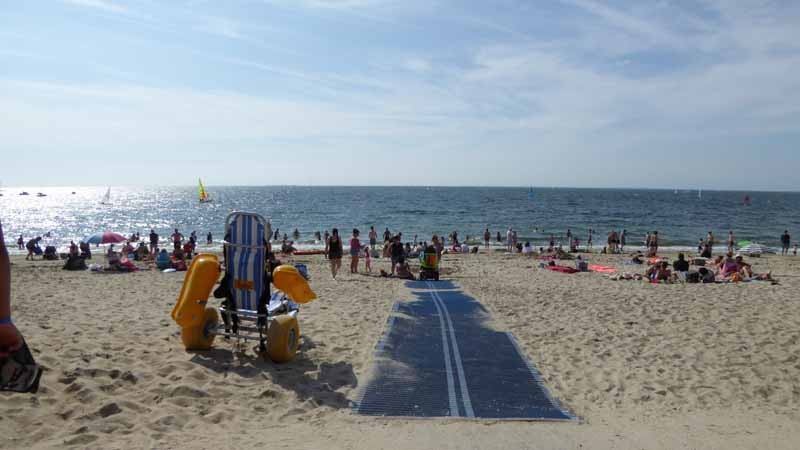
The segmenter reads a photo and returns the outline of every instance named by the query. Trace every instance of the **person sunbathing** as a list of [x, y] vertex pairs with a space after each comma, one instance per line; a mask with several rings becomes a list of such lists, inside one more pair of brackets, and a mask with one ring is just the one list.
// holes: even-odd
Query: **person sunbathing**
[[395, 270], [398, 278], [405, 279], [414, 280], [416, 279], [411, 270], [409, 265], [407, 261], [404, 257], [400, 257], [396, 266]]
[[653, 265], [647, 270], [645, 274], [647, 278], [654, 282], [667, 281], [671, 281], [672, 273], [669, 268], [669, 264], [665, 261], [663, 261]]
[[738, 271], [741, 276], [748, 278], [753, 278], [754, 274], [752, 268], [752, 266], [748, 263], [744, 262], [743, 257], [744, 256], [738, 255], [734, 258], [737, 265]]
[[739, 272], [739, 265], [735, 259], [733, 258], [733, 254], [729, 252], [726, 256], [725, 260], [718, 266], [720, 275], [724, 278], [727, 278]]

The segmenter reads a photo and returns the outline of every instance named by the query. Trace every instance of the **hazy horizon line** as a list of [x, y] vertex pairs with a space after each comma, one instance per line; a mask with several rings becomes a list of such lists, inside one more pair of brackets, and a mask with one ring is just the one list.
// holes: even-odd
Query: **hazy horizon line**
[[[798, 193], [800, 190], [770, 189], [759, 188], [751, 189], [722, 189], [718, 188], [708, 189], [704, 187], [646, 187], [624, 186], [611, 187], [593, 186], [577, 186], [557, 185], [547, 186], [525, 185], [508, 185], [504, 186], [498, 185], [362, 185], [340, 184], [324, 185], [294, 184], [259, 185], [239, 184], [204, 184], [206, 188], [225, 187], [288, 187], [311, 188], [461, 188], [484, 189], [546, 189], [597, 190], [630, 190], [653, 191], [693, 191], [726, 192], [765, 193]], [[0, 191], [12, 188], [62, 189], [73, 188], [104, 188], [108, 187], [127, 188], [150, 188], [154, 187], [165, 188], [173, 187], [178, 188], [184, 188], [197, 187], [193, 184], [151, 184], [147, 185], [129, 184], [112, 185], [102, 184], [93, 184], [89, 185], [47, 186], [0, 185]]]

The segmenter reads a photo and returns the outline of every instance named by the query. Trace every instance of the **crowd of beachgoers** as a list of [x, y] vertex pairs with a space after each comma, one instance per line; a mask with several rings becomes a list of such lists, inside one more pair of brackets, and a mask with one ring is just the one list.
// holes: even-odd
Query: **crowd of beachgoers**
[[[550, 234], [545, 246], [534, 247], [530, 241], [520, 242], [515, 229], [508, 228], [504, 235], [485, 229], [482, 236], [466, 236], [462, 241], [457, 230], [445, 236], [433, 234], [428, 242], [414, 235], [412, 239], [404, 239], [402, 232], [392, 233], [387, 226], [381, 235], [371, 226], [364, 241], [355, 227], [346, 243], [337, 228], [314, 233], [315, 242], [324, 243], [324, 249], [301, 250], [294, 245], [300, 238], [300, 231], [295, 227], [291, 237], [277, 229], [269, 231], [269, 238], [264, 240], [272, 264], [279, 263], [275, 255], [322, 255], [329, 260], [331, 276], [336, 279], [346, 252], [350, 257], [350, 273], [373, 272], [372, 259], [381, 258], [389, 263], [388, 267], [379, 269], [380, 275], [408, 279], [416, 278], [414, 261], [423, 260], [425, 254], [435, 254], [437, 261], [444, 253], [467, 254], [493, 250], [538, 257], [549, 268], [568, 272], [589, 270], [590, 254], [625, 254], [627, 246], [629, 259], [625, 264], [646, 266], [644, 273], [628, 272], [611, 275], [616, 279], [643, 279], [655, 282], [712, 282], [716, 281], [771, 280], [771, 274], [756, 274], [741, 254], [737, 254], [737, 244], [734, 232], [730, 230], [725, 240], [725, 253], [713, 255], [720, 243], [711, 231], [697, 243], [697, 255], [681, 252], [673, 262], [659, 256], [660, 238], [658, 231], [647, 232], [641, 244], [632, 249], [628, 230], [608, 232], [604, 245], [595, 247], [594, 243], [597, 232], [591, 228], [584, 242], [569, 228], [564, 235]], [[116, 271], [137, 271], [144, 267], [152, 269], [186, 271], [193, 256], [197, 254], [199, 238], [195, 230], [186, 237], [176, 228], [165, 240], [151, 228], [149, 235], [143, 238], [139, 232], [134, 232], [119, 246], [110, 243], [104, 250], [104, 264], [92, 263], [92, 246], [88, 243], [71, 241], [67, 253], [59, 254], [53, 246], [40, 249], [41, 236], [25, 241], [22, 235], [17, 241], [18, 249], [27, 251], [26, 259], [32, 259], [38, 255], [45, 259], [68, 259], [65, 268], [77, 270]], [[787, 229], [780, 237], [782, 255], [797, 255]], [[207, 246], [215, 244], [213, 234], [209, 231], [204, 238]], [[575, 259], [574, 267], [567, 267], [555, 262]], [[561, 243], [565, 236], [566, 246]]]

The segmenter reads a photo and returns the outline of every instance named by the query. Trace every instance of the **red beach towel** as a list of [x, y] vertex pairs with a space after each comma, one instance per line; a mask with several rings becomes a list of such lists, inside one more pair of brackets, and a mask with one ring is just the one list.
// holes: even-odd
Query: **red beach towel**
[[565, 266], [546, 266], [547, 269], [550, 270], [558, 272], [571, 274], [574, 273], [580, 272], [580, 271], [574, 268]]
[[596, 265], [591, 264], [587, 267], [592, 271], [594, 272], [605, 273], [614, 273], [618, 270], [616, 268], [608, 266]]

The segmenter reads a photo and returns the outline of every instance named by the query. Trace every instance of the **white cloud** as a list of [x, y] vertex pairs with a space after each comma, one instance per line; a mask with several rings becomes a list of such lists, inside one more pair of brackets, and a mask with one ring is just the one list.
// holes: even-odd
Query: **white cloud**
[[108, 12], [119, 14], [127, 14], [131, 11], [126, 7], [107, 0], [63, 0], [65, 3], [102, 10]]

